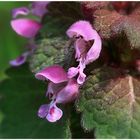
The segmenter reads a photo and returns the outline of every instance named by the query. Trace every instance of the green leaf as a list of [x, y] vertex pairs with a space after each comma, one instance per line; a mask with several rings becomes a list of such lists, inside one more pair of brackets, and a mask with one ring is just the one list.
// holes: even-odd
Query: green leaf
[[70, 125], [72, 136], [72, 138], [76, 139], [80, 139], [78, 138], [82, 139], [85, 138], [83, 139], [88, 138], [88, 139], [91, 138], [95, 138], [94, 135], [93, 131], [89, 132], [85, 131], [84, 130], [81, 126], [80, 121], [81, 123], [81, 114], [76, 112], [74, 104], [70, 104], [69, 109], [68, 107], [70, 114]]
[[82, 117], [81, 124], [84, 129], [89, 131], [94, 130], [95, 130], [95, 137], [98, 138], [140, 138], [140, 116], [140, 77], [137, 76], [137, 78], [127, 75], [124, 74], [118, 69], [106, 67], [102, 67], [102, 68], [94, 70], [90, 76], [88, 78], [86, 82], [83, 86], [80, 92], [80, 97], [76, 104], [77, 108], [77, 112], [78, 111], [82, 112]]
[[29, 70], [27, 64], [17, 68], [12, 68], [8, 69], [6, 73], [7, 73], [8, 77], [7, 79], [0, 83], [0, 138], [69, 138], [71, 137], [69, 125], [68, 115], [64, 111], [64, 117], [63, 115], [62, 119], [55, 123], [50, 123], [46, 120], [45, 120], [38, 118], [37, 113], [38, 109], [41, 105], [46, 103], [45, 92], [47, 86], [40, 81], [35, 79], [35, 78]]
[[48, 6], [48, 14], [50, 14], [53, 18], [58, 19], [63, 23], [67, 23], [71, 24], [73, 22], [82, 18], [81, 8], [80, 4], [82, 3], [78, 2], [60, 2], [56, 1], [58, 2], [51, 2]]
[[5, 75], [4, 71], [0, 71], [0, 81], [4, 80], [6, 77], [6, 73]]
[[40, 37], [41, 39], [43, 38], [58, 37], [56, 36], [62, 37], [66, 37], [66, 33], [65, 33], [67, 28], [70, 26], [70, 23], [65, 23], [65, 24], [61, 22], [61, 20], [57, 18], [54, 18], [48, 15], [48, 17], [47, 15], [42, 23], [43, 26], [42, 27], [40, 31], [40, 34], [38, 34], [42, 37]]
[[73, 65], [74, 65], [75, 60], [73, 59], [74, 57], [74, 47], [70, 44], [73, 44], [69, 41], [67, 41], [63, 38], [59, 37], [55, 37], [53, 38], [43, 39], [39, 41], [38, 42], [37, 46], [35, 50], [31, 56], [29, 60], [30, 64], [30, 68], [33, 73], [35, 73], [48, 66], [50, 66], [56, 64], [63, 66], [66, 69]]
[[48, 6], [48, 13], [43, 17], [42, 22], [43, 27], [42, 28], [40, 32], [40, 36], [43, 38], [54, 37], [62, 37], [66, 38], [66, 31], [71, 25], [72, 24], [77, 21], [83, 18], [81, 14], [80, 3], [76, 2], [51, 2]]
[[[81, 15], [80, 14], [80, 3], [72, 2], [65, 3], [59, 2], [53, 2], [49, 4], [48, 9], [49, 12], [43, 18], [42, 23], [43, 27], [38, 35], [36, 36], [35, 41], [37, 46], [35, 50], [29, 60], [31, 72], [35, 73], [48, 66], [56, 64], [63, 66], [66, 70], [71, 66], [75, 65], [74, 55], [74, 51], [73, 40], [69, 40], [69, 41], [65, 38], [67, 38], [66, 32], [70, 25], [74, 22], [80, 19]], [[75, 13], [75, 15], [73, 18], [73, 13]]]

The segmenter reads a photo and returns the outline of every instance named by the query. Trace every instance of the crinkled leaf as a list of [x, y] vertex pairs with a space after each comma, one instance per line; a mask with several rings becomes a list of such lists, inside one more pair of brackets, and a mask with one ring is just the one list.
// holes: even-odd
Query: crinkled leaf
[[[69, 26], [79, 18], [80, 20], [80, 16], [75, 16], [78, 18], [72, 18], [72, 13], [75, 12], [75, 15], [79, 14], [74, 10], [78, 10], [79, 4], [80, 3], [70, 3], [72, 4], [71, 6], [69, 2], [67, 3], [55, 2], [51, 2], [48, 7], [49, 12], [44, 17], [43, 22], [42, 20], [43, 27], [40, 32], [35, 39], [37, 43], [37, 47], [29, 60], [30, 62], [30, 67], [32, 71], [32, 72], [36, 73], [37, 72], [45, 67], [55, 64], [59, 64], [65, 68], [67, 71], [68, 67], [69, 67], [74, 64], [75, 60], [74, 59], [74, 48], [71, 41], [67, 41], [66, 38], [66, 33], [65, 33]], [[61, 17], [63, 14], [65, 18], [71, 18], [73, 19], [71, 21], [67, 20], [65, 21], [61, 19]], [[62, 13], [62, 9], [64, 10]]]
[[138, 6], [134, 9], [133, 10], [130, 16], [134, 17], [135, 16], [137, 20], [140, 20], [140, 3], [135, 4]]
[[56, 37], [60, 36], [58, 37], [64, 37], [65, 39], [66, 35], [66, 30], [70, 25], [69, 23], [65, 23], [64, 25], [63, 21], [62, 23], [60, 19], [51, 17], [52, 16], [47, 15], [42, 23], [42, 29], [41, 29], [39, 34], [38, 35], [39, 37], [35, 39], [38, 40], [44, 38]]
[[135, 78], [129, 75], [124, 75], [123, 73], [116, 69], [107, 67], [103, 67], [101, 68], [93, 71], [91, 76], [89, 76], [86, 82], [83, 86], [80, 92], [80, 97], [76, 104], [77, 108], [77, 112], [78, 111], [82, 112], [81, 124], [84, 129], [87, 130], [95, 130], [95, 137], [98, 138], [140, 138], [140, 125], [139, 127], [140, 119], [140, 97], [140, 81], [139, 77]]
[[104, 9], [102, 8], [107, 8], [109, 3], [110, 2], [106, 2], [92, 1], [85, 1], [80, 4], [85, 7], [87, 8], [85, 9], [89, 9], [92, 10], [93, 13], [95, 10]]
[[125, 33], [124, 34], [126, 35], [131, 47], [131, 48], [135, 48], [139, 49], [140, 47], [140, 38], [139, 40], [140, 36], [140, 20], [136, 20], [138, 19], [134, 16], [135, 17], [130, 16], [132, 17], [126, 17], [124, 18], [120, 21], [116, 22], [115, 26], [114, 24], [112, 28], [112, 29], [115, 34]]
[[140, 7], [136, 6], [138, 7], [132, 9], [134, 10], [128, 15], [123, 15], [114, 10], [109, 10], [109, 7], [108, 9], [103, 7], [103, 9], [97, 10], [94, 13], [95, 20], [94, 18], [93, 23], [93, 24], [96, 30], [98, 30], [102, 38], [109, 39], [115, 35], [119, 36], [121, 34], [119, 33], [124, 33], [126, 35], [132, 49], [133, 48], [140, 48], [140, 39], [139, 41], [140, 35]]
[[95, 1], [83, 1], [85, 2], [81, 2], [81, 8], [84, 15], [86, 19], [91, 20], [92, 21], [94, 17], [94, 13], [96, 10], [103, 9], [108, 7], [108, 3], [110, 2], [105, 1], [107, 2], [101, 2], [97, 1], [99, 2]]
[[61, 38], [57, 37], [58, 38], [46, 39], [42, 39], [37, 45], [37, 46], [29, 60], [30, 62], [30, 67], [32, 71], [33, 72], [37, 72], [46, 67], [54, 64], [55, 62], [54, 58], [57, 56], [58, 56], [58, 51], [60, 55], [61, 54], [65, 45], [66, 41]]
[[69, 21], [69, 24], [78, 20], [82, 18], [82, 16], [80, 6], [80, 2], [60, 2], [56, 1], [58, 2], [51, 2], [48, 6], [48, 14], [52, 16], [54, 18], [61, 20], [62, 23], [68, 23]]
[[73, 138], [75, 139], [80, 138], [81, 139], [86, 138], [90, 139], [88, 138], [95, 138], [94, 135], [93, 131], [89, 132], [85, 131], [84, 130], [81, 126], [80, 121], [81, 123], [81, 114], [76, 112], [75, 107], [73, 103], [69, 104], [69, 106], [67, 107], [68, 113], [70, 113], [69, 117], [70, 115], [70, 125], [72, 137]]
[[115, 34], [120, 35], [121, 33], [126, 35], [127, 38], [131, 48], [134, 48], [139, 49], [140, 47], [140, 39], [139, 41], [140, 35], [140, 8], [139, 4], [137, 4], [137, 8], [134, 9], [130, 15], [126, 16], [125, 16], [119, 20], [112, 26], [112, 30]]
[[7, 70], [7, 74], [9, 78], [0, 83], [0, 93], [1, 97], [0, 102], [0, 138], [69, 138], [71, 137], [70, 130], [68, 125], [69, 123], [67, 113], [66, 115], [64, 111], [64, 115], [62, 119], [55, 123], [50, 123], [45, 120], [38, 118], [37, 113], [39, 106], [46, 103], [46, 99], [44, 98], [44, 94], [47, 87], [40, 81], [36, 80], [32, 74], [29, 70], [27, 65], [26, 64], [22, 66], [17, 68], [10, 68]]
[[112, 37], [112, 32], [111, 28], [113, 24], [119, 20], [122, 16], [115, 11], [105, 10], [107, 9], [103, 9], [101, 10], [96, 10], [94, 14], [95, 20], [94, 18], [93, 24], [96, 30], [99, 31], [100, 34], [102, 38], [107, 38], [107, 39]]
[[71, 42], [69, 42], [64, 39], [59, 37], [54, 37], [56, 38], [45, 39], [41, 40], [38, 44], [34, 52], [30, 58], [29, 60], [30, 64], [30, 68], [33, 73], [35, 73], [48, 66], [50, 66], [56, 64], [63, 66], [66, 70], [67, 69], [72, 65], [75, 63], [74, 57], [74, 48], [71, 44]]
[[66, 33], [65, 33], [69, 26], [78, 20], [82, 19], [82, 17], [80, 9], [80, 3], [76, 2], [50, 2], [47, 8], [48, 9], [48, 13], [44, 17], [42, 21], [42, 26], [43, 24], [42, 30], [40, 32], [41, 36], [43, 36], [43, 38], [54, 37], [59, 36], [66, 37]]

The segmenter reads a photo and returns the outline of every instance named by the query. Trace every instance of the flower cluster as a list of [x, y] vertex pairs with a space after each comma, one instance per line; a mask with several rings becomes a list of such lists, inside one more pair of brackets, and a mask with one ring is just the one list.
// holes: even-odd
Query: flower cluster
[[[30, 10], [28, 7], [24, 7], [16, 8], [12, 10], [12, 18], [11, 25], [13, 29], [17, 34], [21, 36], [29, 39], [27, 47], [29, 49], [14, 60], [11, 60], [10, 63], [13, 66], [19, 66], [23, 64], [26, 60], [27, 58], [32, 52], [35, 47], [34, 42], [33, 44], [33, 39], [38, 32], [41, 28], [42, 27], [41, 22], [40, 24], [41, 19], [46, 12], [47, 14], [47, 10], [46, 6], [48, 5], [48, 2], [33, 2]], [[30, 14], [34, 15], [38, 17], [39, 17], [39, 21], [31, 19], [24, 17], [19, 17], [22, 16], [26, 16]]]
[[[44, 118], [51, 122], [54, 122], [60, 119], [62, 115], [62, 111], [55, 105], [58, 103], [65, 103], [69, 102], [73, 100], [78, 96], [79, 90], [79, 86], [83, 84], [85, 80], [86, 76], [84, 73], [84, 70], [88, 64], [94, 61], [99, 57], [101, 50], [101, 39], [97, 32], [94, 30], [88, 21], [82, 21], [82, 20], [73, 24], [66, 32], [67, 35], [74, 40], [75, 53], [75, 57], [76, 59], [79, 63], [77, 67], [73, 67], [69, 68], [68, 72], [66, 73], [62, 67], [58, 66], [51, 66], [44, 69], [39, 72], [35, 75], [37, 79], [44, 80], [49, 80], [48, 89], [47, 93], [45, 94], [50, 98], [48, 99], [52, 99], [51, 103], [49, 105], [47, 104], [43, 105], [39, 108], [38, 115], [39, 117]], [[77, 81], [75, 78], [78, 75]]]
[[[41, 106], [38, 111], [38, 116], [41, 118], [45, 118], [50, 122], [55, 122], [61, 118], [63, 114], [62, 110], [56, 106], [61, 103], [64, 104], [74, 100], [78, 97], [79, 92], [79, 88], [85, 81], [86, 75], [84, 72], [84, 70], [88, 64], [93, 62], [94, 61], [99, 57], [101, 50], [102, 42], [101, 44], [101, 39], [97, 32], [96, 32], [88, 21], [81, 20], [76, 22], [70, 26], [66, 33], [69, 38], [73, 40], [74, 44], [73, 44], [75, 51], [75, 58], [78, 63], [77, 67], [70, 67], [67, 72], [61, 66], [57, 65], [50, 66], [36, 73], [35, 77], [40, 80], [46, 81], [47, 79], [48, 83], [48, 88], [46, 94], [47, 97], [51, 100], [50, 104], [46, 104], [42, 105]], [[12, 20], [11, 24], [14, 30], [20, 35], [30, 39], [33, 38], [40, 29], [41, 28], [41, 24], [37, 21], [29, 19], [25, 19], [21, 18], [23, 19], [16, 19]], [[19, 14], [22, 15], [26, 15], [30, 13], [34, 14], [40, 17], [42, 17], [47, 11], [46, 6], [48, 3], [43, 4], [41, 3], [33, 3], [32, 10], [30, 10], [24, 7], [18, 8], [13, 10], [13, 18], [16, 18]], [[19, 65], [23, 63], [26, 59], [30, 53], [29, 51], [24, 53], [23, 52], [22, 56], [11, 62], [12, 65]]]
[[58, 103], [65, 103], [69, 102], [73, 100], [78, 96], [78, 92], [79, 86], [76, 81], [75, 79], [68, 79], [67, 74], [62, 67], [56, 65], [45, 68], [38, 73], [34, 76], [38, 79], [43, 80], [49, 80], [48, 87], [48, 91], [47, 89], [46, 96], [47, 96], [52, 100], [50, 104], [49, 105], [47, 104], [43, 105], [39, 108], [38, 115], [38, 116], [42, 118], [46, 118], [48, 121], [53, 122], [54, 122], [60, 119], [62, 115], [62, 111], [55, 105]]
[[101, 50], [101, 41], [100, 37], [96, 31], [96, 30], [93, 29], [89, 22], [85, 21], [79, 21], [75, 23], [67, 30], [67, 34], [70, 38], [74, 38], [75, 42], [75, 52], [76, 50], [75, 57], [78, 62], [79, 62], [79, 66], [78, 64], [77, 68], [73, 67], [69, 69], [68, 73], [68, 77], [70, 78], [75, 77], [78, 73], [79, 75], [77, 81], [79, 84], [83, 84], [85, 80], [86, 76], [83, 72], [87, 64], [88, 64], [94, 61], [99, 57]]

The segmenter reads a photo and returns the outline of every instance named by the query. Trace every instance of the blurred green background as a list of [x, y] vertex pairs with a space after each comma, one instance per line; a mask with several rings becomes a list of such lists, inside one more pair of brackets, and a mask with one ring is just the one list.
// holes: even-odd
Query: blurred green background
[[4, 78], [5, 77], [4, 72], [9, 66], [9, 60], [14, 59], [19, 55], [21, 54], [21, 53], [24, 49], [24, 45], [27, 41], [26, 39], [17, 35], [12, 29], [10, 25], [10, 22], [12, 18], [11, 14], [11, 10], [14, 8], [22, 6], [26, 6], [30, 3], [28, 2], [20, 2], [16, 1], [18, 2], [0, 2], [0, 80]]

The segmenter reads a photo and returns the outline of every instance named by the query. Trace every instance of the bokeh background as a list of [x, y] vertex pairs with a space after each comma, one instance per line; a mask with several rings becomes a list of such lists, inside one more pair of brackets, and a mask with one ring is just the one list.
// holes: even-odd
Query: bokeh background
[[19, 54], [20, 56], [21, 52], [23, 52], [25, 42], [26, 44], [26, 39], [17, 35], [12, 29], [10, 25], [10, 21], [12, 20], [11, 11], [14, 8], [22, 6], [25, 6], [29, 4], [29, 2], [20, 2], [16, 1], [18, 2], [0, 2], [0, 80], [4, 78], [5, 78], [4, 72], [9, 66], [9, 60], [16, 58]]

